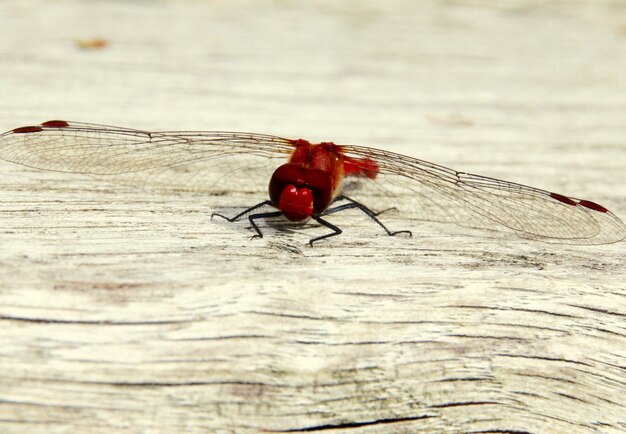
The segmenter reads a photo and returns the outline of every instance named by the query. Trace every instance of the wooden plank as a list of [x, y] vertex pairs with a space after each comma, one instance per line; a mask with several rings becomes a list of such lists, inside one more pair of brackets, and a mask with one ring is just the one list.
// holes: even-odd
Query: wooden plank
[[[325, 231], [314, 225], [264, 224], [265, 239], [252, 241], [245, 223], [230, 224], [208, 218], [215, 209], [235, 211], [258, 199], [244, 195], [154, 194], [67, 174], [39, 171], [0, 161], [0, 425], [3, 433], [110, 432], [558, 432], [625, 432], [625, 243], [599, 246], [563, 246], [518, 239], [513, 235], [474, 232], [455, 226], [426, 224], [413, 228], [413, 239], [390, 238], [358, 212], [339, 213], [332, 218], [345, 234], [310, 249], [306, 241]], [[594, 200], [626, 217], [626, 98], [624, 8], [612, 2], [514, 2], [503, 8], [474, 2], [205, 2], [26, 2], [0, 4], [0, 62], [2, 99], [0, 118], [2, 130], [59, 118], [164, 130], [236, 130], [374, 146], [466, 170]], [[99, 37], [110, 41], [103, 49], [80, 50], [75, 39]], [[399, 213], [384, 216], [393, 229], [409, 224]]]

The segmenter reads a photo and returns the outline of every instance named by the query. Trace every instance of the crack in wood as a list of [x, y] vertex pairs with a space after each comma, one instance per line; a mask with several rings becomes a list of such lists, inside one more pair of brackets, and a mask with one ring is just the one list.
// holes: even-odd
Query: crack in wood
[[158, 325], [181, 324], [189, 323], [189, 320], [180, 321], [174, 320], [139, 321], [124, 321], [102, 320], [65, 320], [46, 318], [34, 318], [14, 316], [4, 315], [0, 315], [0, 320], [32, 323], [55, 324], [66, 324], [89, 325], [137, 326], [148, 325]]
[[436, 417], [432, 415], [423, 415], [421, 416], [398, 418], [379, 419], [370, 421], [352, 422], [336, 424], [330, 424], [320, 425], [302, 428], [298, 428], [276, 431], [273, 432], [282, 432], [286, 433], [293, 432], [313, 432], [329, 430], [348, 429], [376, 425], [383, 425], [414, 421]]

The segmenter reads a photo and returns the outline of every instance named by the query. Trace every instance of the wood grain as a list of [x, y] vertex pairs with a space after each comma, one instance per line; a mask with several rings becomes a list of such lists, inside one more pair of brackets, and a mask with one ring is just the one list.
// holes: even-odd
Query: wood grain
[[[43, 172], [0, 161], [0, 429], [3, 433], [220, 432], [626, 433], [625, 243], [600, 246], [559, 246], [452, 226], [428, 224], [413, 228], [413, 239], [389, 238], [357, 211], [337, 214], [333, 219], [345, 234], [311, 249], [306, 242], [325, 229], [267, 221], [263, 240], [252, 240], [245, 223], [231, 224], [209, 218], [214, 209], [240, 210], [255, 199], [245, 196], [206, 197], [198, 194], [152, 194], [62, 173]], [[466, 170], [595, 200], [626, 218], [626, 36], [626, 8], [615, 2], [511, 2], [499, 7], [476, 1], [249, 2], [96, 2], [27, 0], [0, 3], [0, 130], [57, 118], [166, 130], [237, 130], [375, 146]], [[83, 49], [77, 41], [101, 37], [109, 43], [101, 49]], [[404, 229], [402, 215], [384, 216], [390, 227]]]

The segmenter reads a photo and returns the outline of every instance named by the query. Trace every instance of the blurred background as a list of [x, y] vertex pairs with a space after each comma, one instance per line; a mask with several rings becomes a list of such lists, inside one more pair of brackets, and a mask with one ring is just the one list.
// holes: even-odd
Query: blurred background
[[[465, 169], [506, 177], [512, 164], [538, 168], [537, 172], [556, 170], [562, 174], [574, 166], [588, 182], [600, 182], [584, 169], [590, 161], [611, 170], [624, 161], [626, 126], [626, 3], [610, 1], [581, 2], [573, 1], [346, 1], [72, 1], [21, 0], [0, 2], [0, 127], [5, 129], [60, 118], [149, 129], [238, 130], [381, 147]], [[544, 161], [542, 153], [547, 148], [559, 161]], [[595, 153], [599, 150], [615, 154], [604, 161]]]

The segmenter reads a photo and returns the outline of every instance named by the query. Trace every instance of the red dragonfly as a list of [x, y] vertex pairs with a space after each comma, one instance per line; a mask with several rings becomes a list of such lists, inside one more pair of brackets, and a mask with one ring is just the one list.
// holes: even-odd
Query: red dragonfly
[[[232, 217], [214, 214], [233, 222], [247, 215], [257, 237], [263, 236], [255, 221], [262, 218], [283, 216], [292, 221], [304, 221], [310, 218], [333, 231], [312, 239], [310, 243], [341, 234], [341, 229], [326, 220], [325, 216], [350, 208], [360, 209], [391, 235], [411, 232], [389, 230], [368, 206], [384, 210], [394, 208], [406, 219], [450, 222], [465, 226], [495, 229], [506, 227], [525, 238], [577, 244], [600, 244], [617, 242], [626, 238], [626, 225], [603, 206], [596, 203], [515, 183], [453, 170], [440, 165], [398, 154], [368, 147], [335, 144], [330, 142], [314, 144], [302, 139], [294, 140], [267, 135], [235, 132], [153, 132], [102, 125], [54, 120], [37, 125], [17, 128], [0, 135], [0, 158], [37, 169], [85, 174], [123, 184], [172, 190], [200, 191], [221, 195], [233, 192], [259, 194], [268, 187], [269, 198]], [[266, 205], [276, 207], [277, 211], [258, 213], [252, 212]]]

